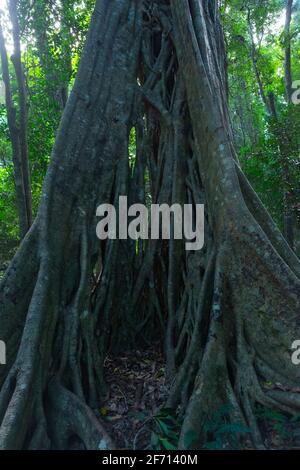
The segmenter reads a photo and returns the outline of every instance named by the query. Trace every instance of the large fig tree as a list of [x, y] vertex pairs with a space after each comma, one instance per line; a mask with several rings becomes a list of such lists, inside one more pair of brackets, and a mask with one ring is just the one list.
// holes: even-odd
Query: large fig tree
[[[184, 448], [192, 430], [195, 445], [200, 448], [205, 437], [204, 420], [223, 404], [230, 404], [230, 418], [250, 427], [253, 447], [263, 447], [263, 439], [253, 410], [259, 404], [293, 414], [300, 408], [300, 396], [294, 389], [299, 383], [300, 369], [291, 363], [291, 343], [299, 337], [300, 263], [273, 222], [242, 172], [234, 149], [227, 103], [228, 93], [224, 44], [216, 0], [98, 0], [75, 84], [63, 114], [44, 187], [42, 200], [36, 221], [22, 243], [3, 280], [0, 292], [0, 336], [7, 344], [7, 365], [0, 367], [0, 449], [113, 448], [113, 443], [95, 413], [106, 393], [103, 364], [107, 351], [151, 342], [159, 337], [164, 346], [170, 390], [167, 406], [178, 410], [183, 418], [180, 447]], [[121, 195], [128, 196], [129, 203], [204, 203], [206, 208], [205, 248], [199, 251], [186, 251], [184, 240], [98, 240], [96, 234], [96, 207], [103, 203], [117, 204]], [[266, 382], [283, 384], [280, 389], [264, 388]]]

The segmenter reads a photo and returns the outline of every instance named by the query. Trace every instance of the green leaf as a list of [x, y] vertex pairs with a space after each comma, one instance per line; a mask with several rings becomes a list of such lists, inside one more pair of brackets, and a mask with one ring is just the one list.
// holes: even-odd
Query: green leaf
[[153, 449], [157, 449], [159, 444], [159, 437], [156, 433], [152, 432], [151, 437], [151, 446]]
[[197, 442], [199, 436], [198, 435], [194, 430], [191, 430], [187, 432], [184, 437], [184, 446], [188, 449], [190, 449], [195, 442], [196, 444], [196, 440]]
[[230, 423], [222, 425], [217, 429], [216, 434], [216, 435], [229, 434], [240, 434], [249, 433], [250, 431], [250, 429], [242, 424], [243, 423]]
[[159, 437], [159, 440], [163, 446], [166, 450], [177, 450], [177, 446], [175, 446], [172, 442], [171, 443], [168, 439]]
[[223, 443], [220, 439], [216, 439], [216, 440], [206, 443], [203, 447], [204, 449], [211, 450], [219, 450], [223, 449]]

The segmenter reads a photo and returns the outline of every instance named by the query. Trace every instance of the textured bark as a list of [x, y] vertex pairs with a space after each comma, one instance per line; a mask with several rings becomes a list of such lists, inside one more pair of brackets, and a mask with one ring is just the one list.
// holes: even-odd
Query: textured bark
[[286, 95], [288, 103], [292, 105], [292, 95], [293, 91], [292, 84], [291, 58], [291, 42], [290, 31], [292, 16], [293, 4], [293, 0], [286, 0], [286, 10], [285, 33], [285, 66], [284, 64], [285, 72], [285, 81]]
[[28, 122], [27, 99], [27, 95], [25, 79], [21, 55], [20, 33], [17, 9], [17, 0], [9, 0], [8, 4], [12, 29], [14, 48], [14, 52], [11, 58], [14, 66], [18, 89], [19, 113], [20, 116], [19, 121], [19, 127], [18, 131], [23, 179], [23, 184], [24, 188], [26, 209], [27, 221], [27, 231], [30, 227], [32, 223], [32, 200], [30, 175], [28, 149]]
[[[166, 361], [171, 387], [168, 405], [181, 411], [183, 418], [180, 446], [186, 447], [186, 436], [191, 430], [197, 433], [197, 448], [204, 441], [203, 421], [222, 404], [232, 404], [232, 418], [249, 424], [255, 448], [263, 445], [253, 410], [256, 402], [292, 413], [300, 407], [299, 397], [291, 388], [299, 382], [300, 371], [291, 363], [289, 349], [298, 332], [300, 264], [240, 170], [234, 150], [227, 106], [227, 84], [223, 38], [215, 2], [203, 0], [144, 1], [136, 0], [98, 0], [76, 82], [63, 116], [46, 181], [38, 217], [7, 272], [0, 291], [1, 339], [8, 341], [8, 364], [0, 373], [0, 448], [112, 448], [113, 444], [93, 411], [98, 408], [105, 390], [102, 368], [107, 350], [148, 342], [159, 335], [165, 345]], [[95, 209], [100, 203], [117, 202], [119, 195], [128, 195], [130, 202], [206, 203], [206, 245], [202, 251], [186, 252], [181, 240], [138, 242], [120, 240], [101, 243], [95, 239]], [[133, 127], [136, 133], [137, 153], [133, 163], [128, 156], [128, 140]], [[264, 381], [282, 382], [288, 391], [266, 391]]]
[[[31, 224], [31, 197], [29, 177], [24, 176], [24, 171], [28, 170], [27, 175], [29, 175], [28, 165], [27, 146], [26, 142], [22, 141], [21, 136], [20, 128], [18, 124], [16, 109], [13, 102], [10, 77], [9, 72], [9, 67], [5, 42], [2, 27], [0, 24], [0, 47], [2, 70], [3, 81], [5, 85], [5, 99], [9, 131], [12, 145], [12, 153], [14, 168], [14, 176], [16, 191], [16, 202], [19, 220], [20, 236], [24, 237], [28, 230]], [[26, 133], [26, 129], [24, 127], [25, 123], [22, 119], [22, 132]], [[19, 99], [23, 104], [23, 99]]]
[[[101, 367], [96, 339], [96, 317], [91, 310], [87, 292], [90, 287], [91, 274], [100, 249], [95, 233], [96, 206], [105, 199], [109, 200], [117, 170], [118, 159], [127, 153], [127, 139], [135, 90], [139, 36], [135, 35], [139, 19], [136, 2], [120, 1], [99, 1], [96, 7], [77, 79], [64, 114], [53, 151], [51, 164], [47, 175], [40, 208], [34, 225], [22, 244], [1, 286], [1, 336], [10, 343], [14, 320], [18, 327], [15, 331], [16, 346], [9, 358], [0, 395], [0, 448], [46, 448], [60, 441], [61, 425], [71, 437], [79, 436], [85, 448], [94, 448], [96, 439], [100, 446], [113, 446], [93, 414], [87, 414], [85, 420], [89, 433], [80, 432], [78, 427], [83, 420], [79, 417], [74, 423], [78, 399], [82, 402], [80, 413], [84, 413], [85, 399], [91, 401], [97, 393], [102, 394], [99, 373]], [[61, 391], [61, 404], [45, 399], [51, 382], [51, 388], [64, 386], [76, 393], [77, 398], [68, 398], [70, 416], [58, 423], [55, 416], [67, 398], [67, 391]], [[81, 366], [87, 376], [85, 391], [80, 380]], [[82, 356], [78, 363], [78, 355], [82, 349]], [[25, 279], [24, 286], [19, 275]], [[13, 319], [9, 319], [11, 310]]]
[[199, 165], [208, 205], [217, 253], [212, 304], [208, 321], [208, 334], [203, 351], [193, 393], [187, 409], [182, 432], [182, 445], [186, 431], [199, 428], [202, 416], [216, 406], [216, 397], [226, 398], [242, 416], [251, 428], [254, 445], [262, 445], [260, 434], [255, 422], [253, 406], [256, 402], [283, 407], [293, 407], [299, 399], [296, 393], [269, 394], [264, 391], [258, 378], [279, 378], [290, 385], [298, 383], [299, 371], [290, 361], [289, 350], [292, 339], [298, 330], [297, 319], [299, 308], [299, 261], [278, 232], [240, 170], [235, 156], [228, 128], [227, 110], [222, 93], [223, 89], [220, 77], [217, 49], [218, 20], [210, 2], [186, 1], [174, 0], [172, 7], [178, 29], [178, 50], [186, 81], [189, 106], [198, 153]]
[[[286, 98], [289, 105], [292, 105], [292, 96], [293, 92], [292, 81], [292, 76], [291, 31], [291, 27], [293, 4], [293, 0], [286, 0], [286, 17], [284, 33], [284, 50], [285, 60], [284, 64], [285, 78], [285, 86]], [[286, 237], [291, 247], [294, 247], [294, 239], [293, 228], [294, 216], [288, 208], [290, 204], [290, 184], [285, 196], [284, 207], [285, 205], [284, 232]], [[284, 152], [288, 140], [287, 136], [283, 136], [281, 148], [282, 147], [281, 153]], [[284, 172], [286, 181], [289, 185], [289, 171], [287, 167]], [[288, 156], [287, 152], [286, 150], [284, 155], [286, 162]], [[284, 163], [284, 165], [288, 167], [288, 164]]]

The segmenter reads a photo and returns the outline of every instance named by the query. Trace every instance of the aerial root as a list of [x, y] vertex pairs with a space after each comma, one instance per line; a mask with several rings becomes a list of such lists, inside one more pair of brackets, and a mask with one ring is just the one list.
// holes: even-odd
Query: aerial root
[[53, 379], [48, 388], [48, 399], [49, 425], [51, 433], [52, 446], [57, 449], [62, 449], [71, 448], [73, 444], [76, 449], [80, 448], [88, 450], [113, 450], [115, 446], [111, 438], [107, 433], [97, 417], [89, 406], [81, 400], [74, 394], [66, 389], [57, 379]]

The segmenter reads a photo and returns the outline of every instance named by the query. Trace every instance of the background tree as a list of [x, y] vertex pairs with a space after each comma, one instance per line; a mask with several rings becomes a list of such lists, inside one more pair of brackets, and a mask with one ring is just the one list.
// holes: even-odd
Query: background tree
[[[239, 1], [227, 3], [223, 6], [225, 30], [228, 45], [229, 69], [231, 96], [231, 102], [235, 139], [237, 145], [240, 150], [243, 168], [279, 226], [283, 231], [291, 246], [299, 252], [298, 242], [299, 222], [299, 179], [297, 175], [299, 158], [299, 109], [290, 102], [288, 96], [292, 78], [296, 79], [299, 75], [299, 30], [298, 26], [299, 2], [290, 2]], [[241, 87], [241, 83], [245, 97], [241, 100]], [[278, 23], [279, 14], [281, 19]]]
[[[63, 108], [70, 88], [73, 82], [94, 2], [44, 2], [18, 1], [18, 8], [11, 8], [19, 23], [22, 46], [21, 58], [25, 79], [27, 114], [28, 152], [31, 177], [31, 188], [33, 203], [33, 216], [35, 217], [40, 200], [43, 182], [49, 162], [51, 151]], [[2, 203], [0, 210], [0, 234], [2, 249], [0, 255], [0, 271], [7, 265], [19, 243], [18, 213], [14, 206], [16, 198], [26, 201], [22, 185], [22, 178], [18, 178], [20, 189], [16, 192], [14, 186], [14, 166], [9, 146], [11, 142], [7, 121], [7, 114], [6, 109], [12, 108], [1, 103], [1, 122], [0, 141], [5, 157], [2, 161], [0, 167], [1, 178], [0, 189]], [[11, 104], [15, 109], [16, 121], [19, 120], [18, 86], [12, 65], [8, 60], [8, 77], [10, 81], [11, 99]], [[4, 34], [9, 55], [13, 47], [10, 33], [11, 27], [11, 21], [4, 14], [3, 19]], [[16, 122], [17, 128], [21, 126]]]
[[31, 226], [32, 220], [32, 203], [30, 177], [28, 158], [27, 125], [27, 98], [24, 73], [21, 56], [20, 34], [16, 2], [12, 0], [9, 3], [9, 13], [12, 26], [14, 51], [11, 57], [15, 72], [18, 90], [19, 113], [19, 117], [16, 116], [16, 110], [13, 102], [7, 54], [3, 32], [1, 24], [0, 27], [0, 46], [3, 75], [3, 80], [5, 88], [5, 97], [7, 112], [8, 124], [12, 145], [12, 150], [16, 191], [17, 208], [19, 217], [20, 234], [23, 238]]

